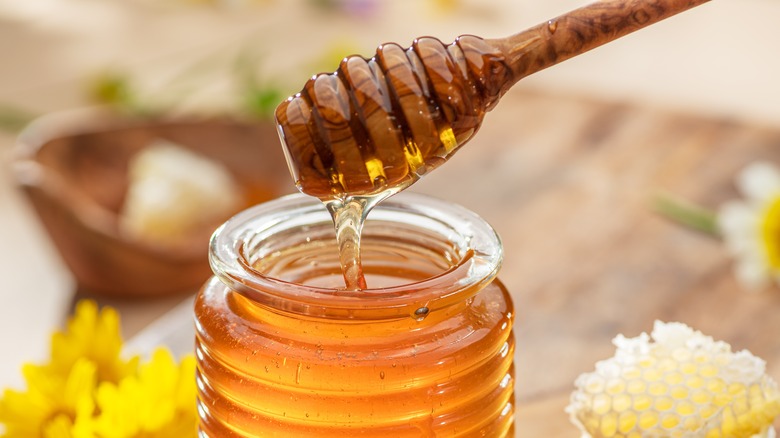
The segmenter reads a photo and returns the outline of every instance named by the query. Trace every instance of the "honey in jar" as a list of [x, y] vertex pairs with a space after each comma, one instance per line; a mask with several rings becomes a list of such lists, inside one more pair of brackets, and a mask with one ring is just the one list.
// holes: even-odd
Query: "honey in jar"
[[345, 289], [331, 217], [318, 200], [297, 194], [243, 211], [218, 229], [211, 241], [210, 257], [215, 276], [201, 289], [196, 302], [196, 314], [200, 434], [209, 437], [339, 437], [354, 435], [369, 437], [512, 437], [514, 428], [513, 308], [509, 293], [496, 277], [502, 257], [500, 240], [487, 222], [462, 207], [424, 196], [402, 193], [375, 206], [364, 228], [361, 243], [362, 267], [368, 289]]

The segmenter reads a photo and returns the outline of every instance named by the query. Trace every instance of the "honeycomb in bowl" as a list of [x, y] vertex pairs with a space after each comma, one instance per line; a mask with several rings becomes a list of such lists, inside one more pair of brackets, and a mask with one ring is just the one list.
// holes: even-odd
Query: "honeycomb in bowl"
[[120, 223], [124, 232], [137, 239], [151, 241], [164, 245], [173, 243], [186, 238], [200, 227], [213, 227], [214, 222], [228, 217], [242, 205], [242, 190], [225, 166], [174, 143], [162, 140], [157, 140], [137, 154], [129, 164], [129, 183], [127, 195], [120, 216]]
[[746, 351], [733, 352], [727, 343], [715, 340], [683, 324], [656, 322], [651, 336], [644, 334], [630, 339], [620, 335], [613, 340], [617, 348], [615, 357], [597, 363], [595, 372], [583, 374], [578, 378], [567, 410], [572, 420], [583, 432], [583, 438], [621, 437], [628, 438], [666, 437], [679, 438], [767, 438], [775, 436], [771, 424], [780, 413], [780, 394], [776, 383], [765, 374], [765, 362]]

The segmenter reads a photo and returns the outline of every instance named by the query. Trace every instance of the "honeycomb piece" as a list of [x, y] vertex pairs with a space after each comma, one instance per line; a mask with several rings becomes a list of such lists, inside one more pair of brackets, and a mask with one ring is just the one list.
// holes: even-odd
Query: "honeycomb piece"
[[583, 374], [577, 380], [567, 411], [573, 423], [581, 429], [583, 438], [643, 438], [656, 437], [685, 438], [765, 438], [776, 437], [771, 424], [780, 413], [780, 395], [777, 384], [765, 374], [765, 362], [746, 351], [733, 353], [727, 343], [715, 340], [681, 323], [665, 323], [656, 321], [651, 337], [644, 333], [634, 339], [618, 335], [613, 341], [617, 348], [614, 357], [597, 363], [595, 372]]
[[158, 140], [138, 153], [129, 164], [129, 186], [120, 218], [123, 231], [136, 238], [164, 245], [173, 244], [186, 238], [194, 231], [206, 226], [214, 227], [213, 222], [226, 219], [241, 205], [241, 189], [226, 168], [221, 164], [168, 141]]

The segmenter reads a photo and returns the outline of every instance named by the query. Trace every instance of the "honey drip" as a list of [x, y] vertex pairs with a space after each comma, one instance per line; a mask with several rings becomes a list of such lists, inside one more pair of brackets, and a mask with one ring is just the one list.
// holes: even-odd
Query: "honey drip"
[[[709, 0], [604, 0], [578, 9], [507, 38], [487, 40], [474, 36], [460, 36], [449, 46], [432, 37], [418, 38], [406, 49], [394, 43], [379, 46], [374, 57], [368, 59], [358, 56], [344, 58], [335, 73], [317, 75], [308, 81], [302, 90], [279, 105], [275, 114], [289, 167], [299, 190], [328, 204], [340, 235], [340, 248], [348, 249], [342, 258], [349, 287], [360, 288], [365, 285], [359, 281], [359, 223], [379, 200], [410, 185], [446, 160], [476, 133], [486, 112], [492, 109], [503, 94], [521, 78], [700, 4]], [[340, 211], [339, 208], [355, 208], [354, 197], [375, 198], [359, 211]], [[359, 220], [347, 228], [350, 220]]]
[[362, 229], [367, 215], [374, 206], [400, 189], [392, 188], [378, 194], [367, 196], [348, 196], [344, 198], [334, 198], [323, 201], [331, 216], [335, 227], [340, 263], [347, 290], [363, 290], [368, 288], [363, 271], [361, 259], [361, 247], [360, 243]]
[[[497, 78], [505, 69], [500, 53], [488, 47], [481, 38], [464, 36], [448, 47], [435, 38], [419, 38], [408, 50], [394, 44], [382, 45], [371, 60], [356, 56], [344, 59], [336, 73], [318, 76], [309, 82], [301, 93], [289, 99], [277, 109], [280, 134], [286, 144], [288, 162], [300, 190], [323, 200], [334, 221], [347, 289], [367, 289], [360, 265], [360, 229], [371, 208], [382, 200], [410, 185], [431, 169], [444, 162], [451, 153], [473, 136], [481, 122], [485, 109], [497, 101], [501, 90], [479, 79], [483, 77]], [[490, 74], [480, 70], [490, 68]]]

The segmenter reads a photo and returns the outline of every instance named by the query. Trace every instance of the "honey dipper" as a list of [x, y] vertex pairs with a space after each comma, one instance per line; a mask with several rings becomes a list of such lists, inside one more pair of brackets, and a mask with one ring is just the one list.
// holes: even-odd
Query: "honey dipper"
[[302, 192], [326, 200], [350, 195], [369, 196], [395, 187], [400, 190], [440, 164], [471, 138], [479, 127], [485, 113], [493, 108], [504, 93], [521, 78], [700, 4], [709, 0], [606, 0], [588, 5], [509, 37], [498, 39], [485, 39], [468, 35], [460, 36], [449, 46], [432, 37], [417, 38], [408, 49], [392, 43], [380, 45], [372, 59], [354, 56], [343, 59], [336, 73], [315, 75], [305, 85], [302, 91], [283, 102], [276, 110], [276, 118], [289, 166], [298, 187]]

